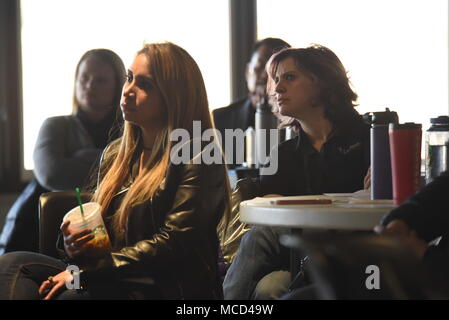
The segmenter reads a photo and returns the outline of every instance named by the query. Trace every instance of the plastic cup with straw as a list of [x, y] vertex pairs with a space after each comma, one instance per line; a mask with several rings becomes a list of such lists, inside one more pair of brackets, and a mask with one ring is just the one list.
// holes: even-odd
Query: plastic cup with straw
[[84, 211], [83, 209], [83, 205], [81, 199], [80, 193], [80, 189], [78, 187], [74, 190], [76, 191], [76, 196], [80, 209], [83, 221], [85, 221]]

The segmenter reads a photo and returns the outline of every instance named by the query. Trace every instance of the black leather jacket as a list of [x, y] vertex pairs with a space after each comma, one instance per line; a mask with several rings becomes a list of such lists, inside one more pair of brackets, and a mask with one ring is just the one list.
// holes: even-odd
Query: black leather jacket
[[[209, 165], [203, 164], [170, 164], [164, 181], [151, 199], [133, 208], [128, 219], [123, 248], [112, 252], [113, 266], [82, 272], [81, 279], [88, 287], [90, 282], [115, 280], [119, 281], [123, 279], [149, 277], [153, 278], [162, 295], [156, 298], [173, 299], [222, 299], [222, 289], [218, 273], [218, 247], [217, 226], [226, 208], [226, 173], [224, 165], [216, 164]], [[115, 196], [107, 213], [115, 212], [127, 190], [126, 188]]]

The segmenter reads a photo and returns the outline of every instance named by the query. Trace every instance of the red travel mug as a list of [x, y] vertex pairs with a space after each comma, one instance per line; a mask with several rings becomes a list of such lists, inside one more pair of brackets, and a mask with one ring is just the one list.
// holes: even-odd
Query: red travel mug
[[421, 124], [411, 123], [397, 124], [391, 123], [389, 126], [389, 137], [391, 158], [392, 180], [394, 204], [399, 205], [409, 197], [415, 193], [420, 187], [421, 146], [422, 127]]

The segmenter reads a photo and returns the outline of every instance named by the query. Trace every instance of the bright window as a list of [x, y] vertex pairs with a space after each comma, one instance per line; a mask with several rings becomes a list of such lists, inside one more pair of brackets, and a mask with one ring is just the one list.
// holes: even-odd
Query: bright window
[[370, 111], [380, 111], [387, 107], [398, 112], [401, 122], [417, 122], [423, 124], [423, 131], [429, 127], [431, 117], [448, 114], [448, 1], [440, 0], [316, 0], [312, 1], [284, 0], [258, 0], [258, 39], [271, 36], [282, 38], [295, 47], [303, 47], [315, 43], [327, 46], [336, 53], [348, 71], [354, 88], [359, 96], [357, 111], [361, 114]]
[[71, 113], [75, 67], [82, 54], [88, 50], [101, 47], [113, 50], [123, 59], [125, 66], [129, 66], [135, 54], [141, 47], [144, 42], [171, 41], [185, 48], [197, 62], [202, 72], [205, 82], [211, 109], [230, 104], [229, 28], [228, 1], [196, 0], [192, 1], [176, 0], [153, 1], [143, 0], [129, 0], [125, 1], [111, 0], [22, 0], [22, 32], [24, 163], [26, 169], [33, 169], [32, 154], [38, 131], [43, 121], [48, 117]]

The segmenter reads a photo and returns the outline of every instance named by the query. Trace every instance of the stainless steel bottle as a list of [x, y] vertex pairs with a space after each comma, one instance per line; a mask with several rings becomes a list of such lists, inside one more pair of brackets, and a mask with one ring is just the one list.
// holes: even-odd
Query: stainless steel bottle
[[270, 129], [277, 129], [278, 121], [276, 117], [272, 112], [271, 107], [268, 102], [268, 99], [262, 99], [260, 103], [258, 104], [255, 115], [255, 137], [256, 142], [255, 146], [256, 154], [256, 162], [259, 166], [263, 166], [267, 164], [270, 153], [270, 147], [278, 143], [278, 141], [270, 141]]

